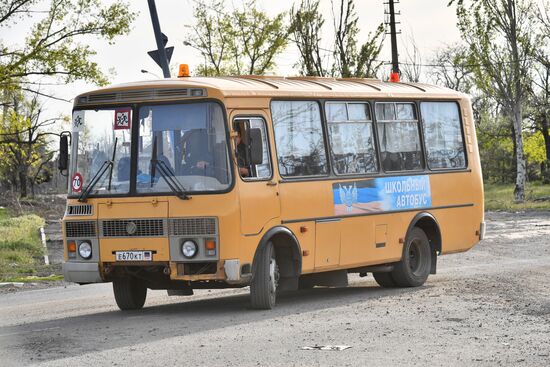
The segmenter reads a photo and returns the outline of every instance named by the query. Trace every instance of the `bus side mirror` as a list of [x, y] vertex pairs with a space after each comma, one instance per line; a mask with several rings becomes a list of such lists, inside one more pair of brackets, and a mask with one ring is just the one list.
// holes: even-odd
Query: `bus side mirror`
[[68, 168], [68, 161], [69, 157], [68, 152], [68, 135], [64, 134], [63, 133], [60, 137], [59, 151], [58, 168], [60, 172], [66, 171]]
[[257, 165], [263, 163], [263, 151], [262, 136], [261, 129], [257, 128], [253, 128], [248, 131], [248, 135], [250, 151], [250, 155], [251, 165]]

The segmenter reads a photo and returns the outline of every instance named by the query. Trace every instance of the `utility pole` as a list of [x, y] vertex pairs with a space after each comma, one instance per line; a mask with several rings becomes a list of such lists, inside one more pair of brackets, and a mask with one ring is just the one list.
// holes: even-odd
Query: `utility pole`
[[[389, 22], [386, 17], [386, 25], [390, 25], [390, 31], [392, 58], [392, 69], [390, 73], [390, 82], [400, 82], [400, 76], [398, 56], [397, 43], [397, 34], [401, 32], [396, 31], [396, 26], [400, 22], [396, 22], [395, 1], [393, 0], [388, 0], [388, 3], [384, 3], [389, 6], [385, 13], [387, 17], [389, 14]], [[401, 15], [398, 12], [397, 15]], [[396, 2], [399, 3], [399, 1]]]
[[[164, 78], [171, 78], [169, 67], [169, 56], [166, 54], [170, 53], [170, 57], [173, 50], [168, 52], [165, 46], [167, 42], [167, 37], [162, 34], [158, 17], [158, 14], [156, 9], [155, 0], [148, 0], [148, 2], [151, 18], [156, 41], [157, 46], [157, 50], [153, 51], [149, 53], [153, 59], [157, 62], [162, 69]], [[157, 59], [150, 53], [155, 53], [158, 59]]]

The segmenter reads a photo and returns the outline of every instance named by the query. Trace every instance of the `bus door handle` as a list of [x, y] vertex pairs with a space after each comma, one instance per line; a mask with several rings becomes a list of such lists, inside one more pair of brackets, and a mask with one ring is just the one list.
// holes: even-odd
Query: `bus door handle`
[[277, 184], [277, 182], [272, 180], [269, 181], [265, 184], [268, 186], [276, 186]]

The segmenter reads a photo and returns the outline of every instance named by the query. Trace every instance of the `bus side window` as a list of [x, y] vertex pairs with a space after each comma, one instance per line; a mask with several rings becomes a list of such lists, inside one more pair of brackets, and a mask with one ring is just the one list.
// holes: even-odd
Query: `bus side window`
[[375, 107], [379, 145], [380, 147], [381, 165], [385, 171], [397, 171], [420, 170], [423, 168], [422, 157], [422, 153], [417, 116], [414, 104], [410, 103], [378, 102]]
[[328, 126], [330, 146], [330, 151], [334, 168], [336, 174], [360, 174], [378, 172], [378, 165], [374, 143], [374, 139], [371, 115], [369, 105], [363, 102], [326, 102], [326, 114]]
[[464, 168], [466, 164], [464, 145], [461, 128], [461, 122], [458, 110], [458, 105], [454, 102], [421, 102], [421, 108], [427, 159], [429, 169], [447, 169]]
[[278, 164], [281, 176], [286, 177], [319, 176], [328, 174], [328, 164], [324, 141], [319, 103], [315, 101], [272, 101], [271, 109], [276, 145]]
[[[267, 134], [266, 124], [263, 118], [259, 117], [245, 118], [247, 119], [237, 118], [234, 122], [234, 129], [238, 132], [239, 136], [235, 143], [235, 156], [240, 176], [245, 180], [266, 180], [271, 178], [272, 174]], [[261, 131], [262, 151], [262, 162], [258, 164], [251, 164], [250, 148], [249, 144], [251, 128]]]

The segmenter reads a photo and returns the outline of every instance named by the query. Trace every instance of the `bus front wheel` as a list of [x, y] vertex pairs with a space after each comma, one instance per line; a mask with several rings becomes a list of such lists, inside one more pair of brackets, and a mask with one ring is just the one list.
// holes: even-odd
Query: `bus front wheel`
[[250, 287], [251, 304], [253, 309], [271, 309], [275, 306], [279, 277], [279, 269], [276, 260], [274, 247], [272, 242], [268, 242], [260, 251], [255, 266], [253, 277]]
[[391, 273], [391, 277], [395, 282], [397, 286], [404, 287], [417, 287], [423, 285], [427, 279], [431, 268], [431, 259], [432, 253], [428, 239], [424, 231], [418, 227], [414, 227], [411, 231], [404, 246], [402, 260], [396, 264], [394, 269]]
[[123, 278], [121, 279], [117, 279], [113, 281], [113, 290], [116, 302], [118, 306], [121, 310], [134, 310], [141, 309], [144, 305], [147, 293], [147, 289], [137, 278]]

